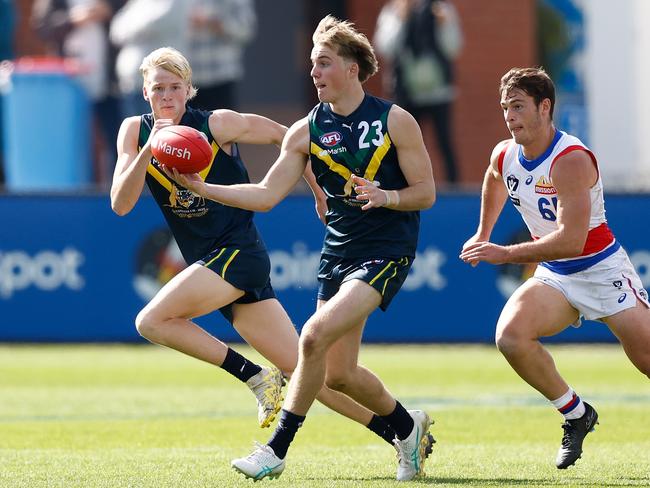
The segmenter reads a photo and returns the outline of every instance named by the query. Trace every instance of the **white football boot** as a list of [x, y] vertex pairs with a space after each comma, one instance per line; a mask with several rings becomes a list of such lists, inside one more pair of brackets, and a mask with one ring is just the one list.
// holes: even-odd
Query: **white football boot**
[[426, 412], [419, 410], [409, 410], [408, 412], [414, 420], [414, 426], [412, 431], [408, 437], [403, 440], [395, 439], [394, 441], [398, 454], [398, 458], [397, 481], [408, 481], [419, 475], [423, 475], [424, 471], [423, 467], [427, 456], [426, 451], [429, 441], [427, 434], [431, 424], [431, 420]]
[[285, 468], [285, 461], [277, 457], [271, 448], [267, 445], [263, 445], [256, 442], [256, 449], [246, 457], [232, 460], [231, 465], [235, 470], [256, 481], [267, 477], [270, 479], [278, 478]]

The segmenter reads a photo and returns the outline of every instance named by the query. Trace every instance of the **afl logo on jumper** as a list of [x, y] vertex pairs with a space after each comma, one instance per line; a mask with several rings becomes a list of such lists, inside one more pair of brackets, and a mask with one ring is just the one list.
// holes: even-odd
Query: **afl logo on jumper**
[[331, 147], [337, 144], [342, 140], [342, 135], [338, 132], [328, 132], [320, 137], [320, 142], [326, 146]]

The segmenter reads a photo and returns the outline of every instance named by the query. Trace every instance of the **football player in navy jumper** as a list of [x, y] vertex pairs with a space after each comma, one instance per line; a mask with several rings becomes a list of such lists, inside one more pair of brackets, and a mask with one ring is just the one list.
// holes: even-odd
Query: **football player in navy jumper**
[[319, 24], [313, 36], [311, 76], [321, 102], [304, 118], [292, 125], [284, 139], [279, 157], [260, 184], [215, 185], [204, 181], [197, 175], [170, 174], [204, 198], [254, 211], [268, 210], [286, 196], [302, 176], [309, 161], [316, 181], [327, 201], [326, 231], [318, 275], [319, 286], [317, 311], [308, 319], [301, 333], [298, 365], [288, 390], [278, 426], [269, 442], [256, 448], [249, 457], [233, 460], [233, 467], [250, 478], [277, 477], [283, 471], [288, 448], [318, 392], [324, 384], [348, 395], [385, 420], [395, 431], [399, 462], [396, 479], [409, 480], [421, 473], [430, 419], [425, 412], [418, 410], [407, 411], [389, 392], [378, 377], [358, 363], [359, 346], [368, 316], [378, 307], [385, 310], [405, 280], [415, 255], [419, 228], [419, 210], [429, 208], [435, 201], [435, 189], [430, 160], [424, 145], [420, 129], [412, 115], [398, 106], [365, 93], [363, 83], [377, 71], [377, 61], [371, 43], [350, 24], [327, 15]]
[[[140, 334], [152, 342], [169, 347], [222, 368], [248, 385], [258, 400], [258, 420], [262, 427], [268, 427], [280, 408], [283, 377], [293, 373], [298, 357], [298, 335], [289, 317], [276, 298], [270, 283], [270, 265], [268, 253], [253, 221], [253, 213], [206, 199], [168, 177], [165, 167], [153, 157], [150, 147], [152, 136], [163, 127], [180, 124], [190, 126], [203, 132], [212, 146], [213, 158], [209, 166], [194, 177], [211, 184], [229, 185], [249, 183], [248, 175], [239, 155], [237, 142], [280, 145], [286, 132], [285, 127], [265, 117], [226, 110], [203, 111], [187, 107], [186, 103], [196, 92], [191, 81], [191, 67], [183, 55], [173, 48], [159, 48], [145, 57], [140, 68], [144, 79], [143, 95], [151, 103], [152, 113], [127, 118], [123, 121], [118, 138], [118, 158], [111, 190], [111, 206], [118, 215], [125, 215], [133, 209], [146, 182], [161, 210], [189, 266], [169, 281], [136, 317], [136, 326]], [[245, 340], [276, 367], [262, 367], [245, 358], [194, 323], [192, 319], [209, 313], [219, 309]], [[319, 394], [319, 400], [334, 410], [366, 426], [390, 443], [394, 432], [383, 420], [345, 395], [324, 387]]]

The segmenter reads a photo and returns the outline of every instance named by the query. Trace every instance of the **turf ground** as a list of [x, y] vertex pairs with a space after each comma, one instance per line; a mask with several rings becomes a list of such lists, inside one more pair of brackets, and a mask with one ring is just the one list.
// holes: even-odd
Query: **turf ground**
[[[154, 346], [0, 346], [0, 487], [224, 487], [253, 485], [230, 468], [230, 459], [248, 454], [253, 440], [266, 441], [270, 431], [257, 428], [254, 400], [250, 392], [227, 374], [169, 350]], [[366, 346], [362, 349], [362, 362], [375, 371], [408, 408], [425, 408], [436, 421], [432, 431], [438, 442], [427, 465], [427, 477], [412, 483], [439, 487], [512, 486], [650, 486], [650, 382], [630, 365], [619, 346], [552, 346], [557, 363], [572, 385], [598, 408], [601, 424], [587, 437], [583, 459], [567, 471], [558, 471], [553, 463], [562, 432], [560, 415], [518, 378], [492, 346]], [[278, 480], [265, 480], [255, 486], [327, 487], [362, 487], [405, 486], [394, 481], [396, 459], [393, 449], [362, 427], [348, 422], [318, 405], [312, 411], [289, 453], [288, 467]], [[240, 350], [257, 359], [249, 349]]]

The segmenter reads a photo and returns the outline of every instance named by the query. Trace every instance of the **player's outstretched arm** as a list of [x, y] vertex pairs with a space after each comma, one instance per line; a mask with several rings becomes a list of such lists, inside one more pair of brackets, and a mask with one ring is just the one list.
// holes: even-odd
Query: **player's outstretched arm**
[[243, 114], [230, 110], [222, 109], [214, 111], [210, 117], [209, 122], [210, 129], [217, 143], [221, 146], [228, 144], [237, 142], [255, 144], [273, 144], [280, 147], [288, 128], [268, 118], [254, 114]]
[[386, 207], [394, 210], [407, 211], [421, 210], [431, 207], [435, 201], [436, 195], [436, 190], [429, 156], [423, 141], [420, 129], [412, 115], [397, 105], [393, 105], [388, 116], [388, 133], [396, 149], [400, 168], [406, 179], [407, 186], [397, 190], [382, 190], [364, 178], [352, 175], [358, 200], [366, 203], [361, 208], [365, 210], [376, 207]]
[[503, 208], [507, 198], [507, 192], [503, 183], [498, 164], [499, 157], [504, 147], [510, 141], [506, 140], [496, 145], [492, 152], [489, 165], [484, 176], [481, 195], [481, 207], [478, 227], [476, 233], [464, 244], [463, 249], [474, 242], [483, 241], [489, 241], [493, 229]]
[[504, 247], [489, 242], [492, 231], [503, 208], [508, 195], [504, 185], [499, 168], [498, 160], [502, 151], [509, 140], [505, 140], [495, 145], [490, 158], [490, 163], [486, 171], [482, 185], [480, 214], [477, 232], [464, 243], [459, 258], [465, 262], [475, 267], [481, 260], [488, 260], [486, 249], [493, 253], [505, 256], [507, 253]]
[[218, 185], [205, 183], [198, 175], [181, 174], [175, 169], [165, 168], [166, 173], [185, 187], [203, 197], [231, 206], [253, 211], [267, 211], [271, 209], [285, 197], [302, 177], [307, 161], [307, 152], [309, 145], [309, 135], [307, 122], [306, 118], [295, 123], [289, 130], [283, 141], [280, 155], [261, 182], [256, 184]]
[[142, 148], [138, 151], [138, 140], [140, 128], [140, 116], [126, 118], [123, 122], [118, 133], [117, 146], [118, 158], [116, 164], [110, 193], [111, 199], [111, 206], [114, 212], [121, 216], [130, 212], [135, 205], [143, 189], [147, 168], [152, 157], [150, 142], [154, 134], [163, 127], [172, 125], [173, 121], [169, 119], [157, 119], [148, 140]]

